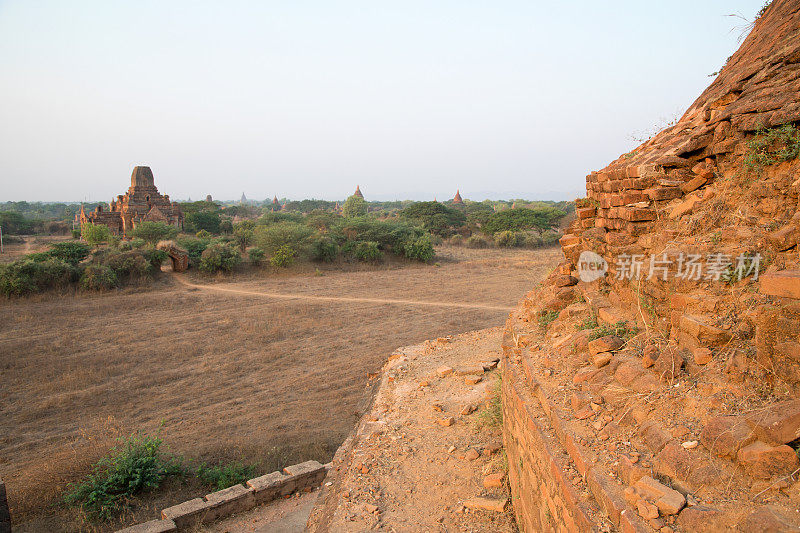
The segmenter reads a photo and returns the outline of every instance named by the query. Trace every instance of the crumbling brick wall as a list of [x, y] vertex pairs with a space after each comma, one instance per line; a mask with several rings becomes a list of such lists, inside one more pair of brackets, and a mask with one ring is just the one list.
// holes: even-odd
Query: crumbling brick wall
[[[800, 160], [790, 152], [800, 138], [800, 4], [789, 0], [774, 0], [722, 72], [677, 123], [599, 171], [587, 175], [587, 197], [577, 201], [577, 217], [561, 241], [565, 260], [543, 286], [528, 295], [508, 320], [503, 393], [505, 435], [513, 499], [521, 529], [529, 531], [556, 529], [556, 523], [574, 523], [576, 530], [585, 530], [574, 509], [597, 511], [609, 528], [647, 531], [664, 527], [685, 531], [791, 529], [799, 525], [794, 509], [800, 507], [800, 399]], [[608, 265], [606, 274], [595, 279], [580, 280], [582, 253], [594, 252]], [[691, 265], [690, 257], [701, 257], [704, 270], [699, 278], [685, 275]]]

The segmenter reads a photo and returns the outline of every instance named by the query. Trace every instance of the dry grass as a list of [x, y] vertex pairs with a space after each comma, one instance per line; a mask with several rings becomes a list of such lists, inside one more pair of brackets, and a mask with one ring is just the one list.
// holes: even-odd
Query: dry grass
[[[392, 349], [430, 338], [503, 324], [506, 313], [495, 310], [283, 300], [186, 288], [165, 276], [146, 291], [129, 289], [102, 295], [46, 296], [0, 302], [0, 403], [0, 477], [6, 481], [14, 520], [28, 522], [28, 531], [43, 527], [78, 528], [75, 513], [55, 507], [66, 483], [84, 476], [90, 464], [106, 452], [116, 437], [137, 430], [154, 431], [163, 423], [162, 436], [171, 450], [198, 462], [237, 459], [260, 463], [266, 472], [293, 460], [329, 460], [365, 406], [371, 392], [369, 374], [377, 372]], [[439, 250], [441, 266], [414, 265], [356, 271], [249, 276], [221, 282], [226, 287], [254, 291], [456, 302], [512, 306], [557, 263], [558, 249], [535, 251], [445, 249]], [[198, 487], [175, 487], [142, 503], [133, 518], [151, 518], [158, 505], [197, 494]]]

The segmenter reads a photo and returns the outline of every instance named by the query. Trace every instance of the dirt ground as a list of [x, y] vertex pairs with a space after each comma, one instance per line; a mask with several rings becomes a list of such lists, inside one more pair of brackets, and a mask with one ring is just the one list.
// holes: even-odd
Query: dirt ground
[[[502, 328], [491, 328], [400, 350], [387, 366], [372, 409], [362, 420], [351, 444], [337, 453], [311, 519], [311, 531], [340, 532], [373, 530], [390, 531], [474, 531], [501, 532], [516, 531], [512, 514], [505, 477], [507, 469], [498, 417], [495, 425], [488, 422], [486, 399], [497, 391], [499, 371], [481, 368], [486, 362], [498, 360]], [[494, 510], [473, 507], [470, 502], [476, 498], [487, 498], [500, 507]], [[496, 486], [485, 486], [485, 477], [496, 475]], [[439, 372], [442, 367], [450, 367], [449, 373]]]
[[[54, 526], [66, 530], [82, 528], [75, 514], [58, 506], [65, 484], [84, 476], [91, 463], [108, 451], [115, 438], [139, 430], [160, 432], [171, 451], [195, 462], [237, 460], [257, 463], [264, 473], [308, 458], [327, 462], [355, 424], [371, 395], [374, 377], [393, 349], [428, 339], [503, 324], [509, 308], [555, 265], [559, 250], [471, 250], [463, 248], [441, 248], [435, 265], [368, 267], [347, 273], [330, 270], [275, 275], [269, 272], [212, 280], [184, 274], [186, 282], [205, 287], [189, 287], [166, 274], [148, 288], [131, 288], [106, 294], [48, 295], [0, 302], [0, 404], [0, 476], [7, 484], [13, 520], [29, 524], [22, 531]], [[152, 518], [163, 505], [196, 496], [197, 487], [180, 485], [136, 503], [127, 521]]]

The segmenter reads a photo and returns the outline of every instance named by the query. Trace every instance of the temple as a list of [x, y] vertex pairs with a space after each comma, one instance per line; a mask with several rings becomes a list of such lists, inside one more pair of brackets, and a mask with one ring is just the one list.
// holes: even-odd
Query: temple
[[355, 192], [354, 191], [353, 196], [360, 197], [358, 198], [364, 199], [364, 197], [361, 191], [360, 190], [360, 186], [357, 185]]
[[124, 235], [134, 229], [139, 222], [144, 221], [162, 222], [179, 228], [183, 227], [183, 214], [177, 202], [171, 202], [168, 195], [162, 195], [155, 186], [152, 172], [150, 168], [145, 166], [138, 166], [133, 169], [131, 177], [131, 185], [126, 194], [117, 196], [117, 199], [110, 202], [108, 210], [104, 210], [102, 205], [98, 205], [94, 211], [86, 213], [82, 205], [78, 215], [80, 224], [89, 223], [107, 225], [114, 235]]
[[463, 204], [463, 201], [458, 189], [452, 201], [453, 204]]

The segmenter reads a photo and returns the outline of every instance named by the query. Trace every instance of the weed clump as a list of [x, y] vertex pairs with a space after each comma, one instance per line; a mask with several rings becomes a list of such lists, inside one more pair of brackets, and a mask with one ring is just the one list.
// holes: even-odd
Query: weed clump
[[151, 436], [140, 433], [135, 433], [120, 442], [109, 454], [94, 465], [92, 473], [82, 482], [71, 485], [65, 498], [66, 503], [80, 505], [83, 510], [92, 520], [109, 520], [129, 506], [129, 499], [137, 494], [157, 488], [166, 477], [183, 474], [184, 470], [179, 460], [175, 457], [164, 454], [161, 450], [163, 442], [159, 435]]

